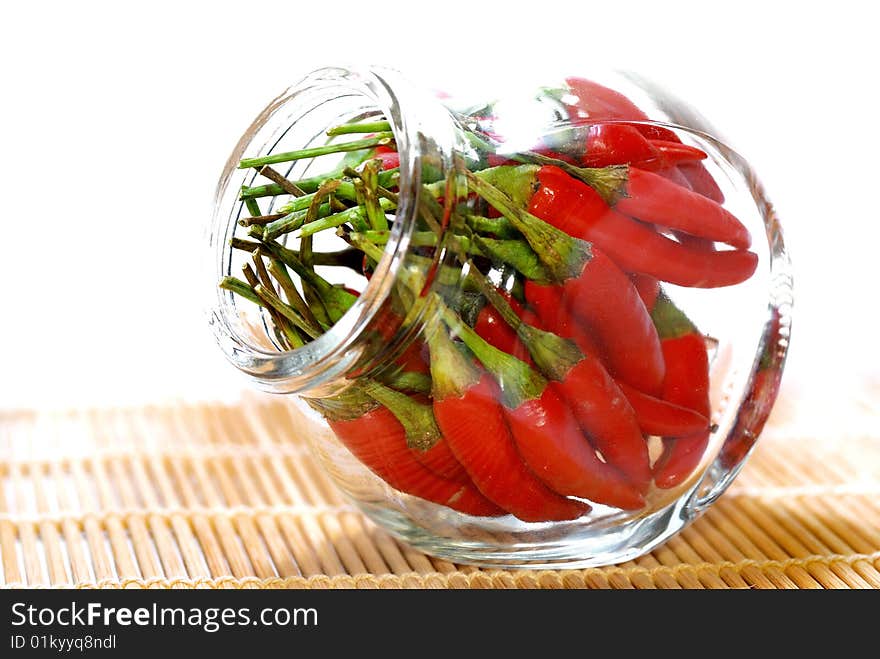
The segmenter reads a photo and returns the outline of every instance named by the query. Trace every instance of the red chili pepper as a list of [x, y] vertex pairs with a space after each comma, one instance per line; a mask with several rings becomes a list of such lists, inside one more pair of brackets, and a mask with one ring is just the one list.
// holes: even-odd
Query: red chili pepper
[[[693, 324], [669, 299], [664, 293], [658, 297], [652, 315], [662, 338], [663, 353], [668, 365], [663, 390], [663, 400], [694, 410], [708, 419], [712, 415], [709, 397], [709, 370], [708, 355], [704, 338]], [[659, 488], [671, 488], [683, 482], [693, 471], [699, 463], [708, 444], [710, 434], [708, 429], [691, 435], [664, 439], [664, 451], [654, 465], [654, 481]]]
[[[620, 120], [638, 122], [632, 124], [643, 136], [652, 141], [660, 140], [674, 144], [682, 144], [678, 135], [670, 129], [650, 123], [640, 123], [650, 121], [649, 117], [629, 99], [624, 95], [589, 80], [571, 77], [565, 80], [576, 102], [567, 104], [570, 120], [576, 124], [587, 121]], [[695, 191], [720, 204], [724, 202], [724, 197], [714, 179], [701, 163], [681, 163], [682, 171]]]
[[655, 174], [664, 178], [687, 190], [692, 190], [690, 183], [678, 167], [669, 167], [665, 168], [652, 170]]
[[521, 520], [531, 522], [574, 519], [589, 511], [589, 505], [564, 497], [548, 488], [524, 462], [511, 435], [500, 401], [501, 394], [496, 383], [488, 373], [480, 373], [469, 360], [458, 350], [442, 328], [436, 328], [429, 337], [435, 418], [458, 461], [464, 466], [472, 480], [486, 497]]
[[433, 446], [425, 451], [413, 450], [415, 458], [426, 467], [439, 476], [457, 482], [470, 482], [466, 471], [455, 457], [445, 439], [441, 439]]
[[[686, 164], [694, 168], [702, 169], [702, 166], [698, 162], [707, 158], [707, 154], [699, 148], [685, 144], [679, 141], [675, 141], [658, 139], [647, 139], [651, 146], [661, 154], [661, 162], [664, 167], [680, 166]], [[642, 167], [646, 169], [651, 168]]]
[[440, 504], [470, 515], [481, 516], [498, 516], [504, 512], [480, 493], [472, 483], [463, 483], [441, 478], [417, 461], [408, 445], [404, 429], [387, 407], [378, 406], [355, 418], [328, 418], [329, 424], [340, 441], [367, 467], [392, 487], [402, 492]]
[[[546, 385], [539, 397], [526, 400], [512, 409], [505, 408], [505, 416], [520, 453], [526, 462], [540, 478], [558, 492], [584, 498], [594, 502], [627, 510], [635, 510], [644, 507], [644, 499], [641, 493], [645, 486], [642, 482], [632, 482], [596, 456], [595, 449], [583, 434], [570, 400], [563, 397], [563, 386]], [[592, 378], [585, 378], [579, 373], [572, 372], [565, 382], [571, 386], [594, 383]], [[590, 398], [594, 392], [581, 388], [578, 394], [578, 402]]]
[[515, 162], [506, 156], [492, 153], [486, 155], [486, 159], [487, 165], [491, 167], [505, 165], [515, 164]]
[[731, 468], [739, 464], [745, 457], [754, 444], [763, 429], [778, 393], [781, 382], [782, 370], [778, 366], [760, 369], [755, 375], [751, 390], [743, 402], [736, 422], [730, 436], [722, 448], [720, 455], [722, 465], [726, 468]]
[[[715, 251], [715, 244], [713, 240], [706, 238], [692, 235], [686, 232], [678, 230], [670, 231], [681, 244], [699, 249], [705, 251]], [[683, 172], [682, 167], [675, 167], [657, 171], [656, 173], [688, 190], [696, 191], [688, 178]], [[701, 166], [700, 171], [705, 171]], [[706, 193], [702, 196], [709, 196]], [[723, 203], [723, 195], [721, 200]]]
[[581, 123], [588, 121], [620, 120], [647, 121], [648, 117], [629, 99], [621, 93], [587, 79], [576, 77], [568, 77], [565, 81], [571, 93], [576, 99], [568, 104], [570, 120]]
[[525, 285], [526, 298], [549, 329], [561, 323], [560, 317], [572, 316], [589, 325], [601, 346], [601, 353], [607, 362], [609, 370], [613, 376], [645, 392], [660, 392], [665, 369], [656, 330], [650, 323], [650, 318], [632, 283], [608, 257], [594, 248], [592, 258], [579, 276], [565, 281], [564, 286], [544, 285], [528, 280]]
[[427, 357], [427, 348], [423, 341], [415, 339], [394, 362], [405, 371], [428, 374], [430, 371], [429, 361]]
[[709, 424], [708, 418], [693, 410], [641, 392], [623, 383], [617, 384], [633, 408], [640, 427], [643, 432], [650, 435], [680, 437], [708, 430]]
[[719, 204], [704, 196], [675, 184], [654, 173], [630, 167], [625, 188], [626, 194], [617, 201], [615, 209], [644, 221], [667, 227], [678, 229], [694, 235], [729, 244], [737, 248], [747, 249], [751, 243], [751, 237], [745, 226], [734, 216]]
[[[721, 464], [727, 468], [735, 467], [744, 459], [763, 429], [778, 394], [785, 360], [785, 351], [781, 349], [777, 341], [766, 341], [751, 387], [738, 411], [734, 425], [720, 451]], [[770, 335], [778, 338], [782, 318], [778, 310], [773, 308]]]
[[712, 252], [716, 251], [714, 242], [708, 239], [695, 236], [682, 232], [674, 231], [673, 234], [680, 244], [684, 245], [697, 251], [708, 252]]
[[[371, 149], [367, 158], [362, 158], [362, 160], [368, 160], [377, 159], [382, 162], [381, 170], [389, 170], [399, 168], [400, 164], [400, 157], [396, 149], [385, 145], [380, 145]], [[375, 134], [365, 134], [365, 137], [373, 137]], [[358, 152], [352, 152], [355, 154]]]
[[594, 189], [554, 166], [539, 167], [527, 165], [516, 167], [500, 167], [482, 172], [491, 182], [528, 207], [529, 212], [574, 237], [591, 241], [605, 252], [624, 270], [649, 275], [661, 280], [683, 286], [707, 288], [732, 285], [748, 279], [757, 267], [757, 254], [743, 250], [730, 250], [710, 252], [677, 242], [658, 233], [650, 227], [610, 208]]
[[610, 165], [622, 164], [658, 162], [660, 158], [659, 152], [635, 129], [631, 125], [608, 123], [589, 126], [584, 152], [580, 160], [580, 165], [590, 167], [604, 167]]
[[519, 168], [499, 167], [481, 172], [487, 180], [468, 174], [468, 185], [499, 210], [524, 236], [557, 284], [545, 285], [529, 279], [525, 284], [526, 299], [549, 328], [557, 325], [560, 313], [563, 317], [573, 315], [590, 326], [600, 344], [612, 375], [645, 392], [659, 392], [662, 385], [664, 368], [658, 337], [649, 315], [630, 280], [613, 262], [594, 245], [574, 238], [521, 208], [524, 196], [515, 194], [508, 196], [492, 182], [510, 183], [509, 176], [518, 177]]
[[413, 449], [414, 456], [420, 463], [439, 476], [453, 481], [465, 483], [470, 480], [464, 467], [458, 462], [445, 439], [441, 439], [432, 447], [424, 451]]
[[401, 167], [400, 166], [400, 154], [395, 150], [393, 150], [386, 146], [381, 146], [376, 148], [373, 157], [382, 161], [382, 170], [389, 170]]
[[[588, 122], [597, 122], [611, 120], [618, 120], [638, 122], [650, 122], [649, 117], [629, 99], [621, 93], [586, 79], [574, 77], [568, 77], [566, 83], [575, 101], [567, 104], [570, 122], [577, 124]], [[636, 123], [632, 124], [647, 138], [678, 142], [678, 137], [674, 132], [661, 126]]]
[[551, 326], [541, 322], [540, 324], [530, 323], [535, 326], [553, 332], [558, 336], [573, 341], [578, 348], [584, 353], [601, 358], [602, 352], [595, 338], [588, 328], [582, 323], [571, 317], [566, 318], [560, 315], [555, 318], [555, 324]]
[[[496, 309], [491, 304], [487, 304], [480, 310], [473, 328], [481, 338], [494, 347], [527, 363], [531, 361], [528, 351], [517, 336], [515, 331], [504, 320]], [[505, 294], [506, 299], [520, 318], [526, 314], [526, 310], [513, 298]]]
[[693, 191], [704, 196], [719, 204], [723, 204], [725, 199], [724, 195], [715, 179], [701, 164], [692, 162], [683, 162], [678, 164], [679, 169], [688, 181]]
[[374, 382], [366, 384], [366, 393], [379, 403], [388, 408], [405, 430], [407, 442], [416, 460], [443, 478], [465, 483], [469, 481], [466, 471], [455, 458], [436, 424], [431, 407], [426, 397], [410, 396]]
[[[414, 339], [393, 362], [403, 370], [426, 374], [430, 372], [426, 345], [422, 339]], [[389, 307], [384, 307], [379, 313], [374, 322], [379, 337], [387, 344], [392, 340], [404, 321], [401, 315]]]
[[[696, 412], [668, 402], [640, 391], [617, 380], [616, 385], [627, 399], [632, 409], [639, 427], [643, 433], [654, 435], [680, 435], [691, 434], [708, 427], [708, 420]], [[576, 322], [565, 322], [555, 327], [553, 331], [560, 337], [571, 339], [584, 354], [596, 356], [601, 355], [595, 340], [583, 326]], [[654, 299], [659, 292], [659, 285], [653, 280], [655, 286]], [[652, 298], [649, 308], [653, 308], [654, 302]], [[603, 376], [599, 375], [598, 380], [604, 380]]]
[[637, 273], [631, 273], [629, 276], [645, 306], [649, 311], [653, 309], [657, 298], [660, 292], [660, 285], [657, 279], [648, 275]]
[[659, 140], [652, 141], [647, 139], [633, 126], [620, 123], [607, 123], [589, 126], [584, 152], [578, 164], [587, 167], [603, 167], [611, 165], [626, 164], [649, 170], [654, 170], [674, 167], [677, 163], [704, 159], [707, 155], [700, 150], [683, 144]]
[[486, 305], [479, 312], [474, 328], [481, 337], [492, 345], [509, 354], [513, 354], [517, 349], [518, 339], [515, 332], [503, 320], [496, 310], [490, 305]]
[[[604, 467], [592, 454], [585, 456], [577, 454], [583, 471], [590, 473], [594, 492], [579, 494], [594, 501], [625, 507], [638, 507], [640, 503], [631, 488], [623, 490], [616, 472], [608, 470], [609, 465], [616, 467], [639, 492], [646, 491], [651, 479], [648, 450], [632, 409], [623, 394], [597, 358], [584, 352], [567, 340], [523, 321], [491, 285], [483, 281], [480, 286], [498, 312], [515, 331], [540, 371], [550, 379], [550, 388], [568, 403], [579, 426], [602, 453], [607, 463]], [[489, 359], [505, 370], [499, 378], [502, 387], [512, 388], [518, 383], [534, 377], [523, 363], [489, 346], [468, 344], [485, 365]], [[532, 441], [527, 448], [524, 442], [518, 442], [521, 451], [535, 450], [542, 442]], [[558, 403], [554, 400], [547, 400], [548, 409], [557, 409]], [[522, 392], [516, 392], [515, 399], [519, 401], [528, 397]], [[557, 427], [555, 434], [559, 443], [564, 433]], [[469, 333], [465, 329], [461, 334], [467, 344]], [[540, 398], [543, 403], [548, 396], [546, 390]], [[541, 427], [540, 432], [546, 435], [548, 428]], [[518, 377], [511, 376], [518, 370], [522, 374]], [[578, 442], [572, 442], [579, 448], [583, 445]], [[535, 468], [531, 459], [525, 458]], [[554, 440], [544, 439], [545, 444]]]

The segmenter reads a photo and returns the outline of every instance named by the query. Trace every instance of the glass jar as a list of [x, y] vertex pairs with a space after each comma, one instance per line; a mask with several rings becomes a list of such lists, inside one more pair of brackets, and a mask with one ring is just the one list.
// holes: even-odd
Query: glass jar
[[791, 271], [777, 218], [751, 168], [686, 104], [638, 77], [619, 73], [553, 80], [473, 103], [418, 87], [393, 70], [328, 68], [314, 72], [272, 101], [242, 136], [220, 177], [211, 229], [211, 326], [224, 355], [260, 389], [288, 396], [300, 432], [341, 490], [376, 524], [423, 551], [453, 561], [487, 566], [570, 567], [603, 565], [636, 558], [677, 532], [720, 496], [742, 466], [775, 400], [790, 331]]

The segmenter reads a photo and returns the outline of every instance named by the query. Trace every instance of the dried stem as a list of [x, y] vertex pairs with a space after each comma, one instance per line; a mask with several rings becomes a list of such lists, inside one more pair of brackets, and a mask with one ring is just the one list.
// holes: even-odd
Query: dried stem
[[307, 193], [294, 183], [286, 178], [281, 174], [267, 165], [262, 167], [258, 170], [261, 175], [269, 179], [275, 183], [285, 192], [295, 197], [301, 197], [306, 195]]

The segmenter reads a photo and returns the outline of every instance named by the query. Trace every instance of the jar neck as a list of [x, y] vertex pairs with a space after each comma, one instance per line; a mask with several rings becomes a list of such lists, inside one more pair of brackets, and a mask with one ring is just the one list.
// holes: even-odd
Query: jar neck
[[[443, 178], [453, 166], [452, 155], [464, 145], [454, 117], [433, 95], [409, 83], [397, 71], [376, 68], [360, 69], [326, 68], [315, 71], [272, 101], [248, 128], [229, 157], [218, 184], [209, 239], [209, 253], [212, 296], [208, 308], [209, 321], [218, 344], [228, 360], [264, 390], [275, 393], [307, 393], [311, 396], [328, 395], [340, 390], [348, 378], [381, 365], [396, 348], [401, 348], [415, 331], [405, 329], [418, 324], [389, 312], [392, 290], [398, 282], [402, 269], [411, 265], [409, 244], [419, 210], [419, 197], [426, 170]], [[235, 274], [236, 259], [230, 242], [240, 228], [237, 220], [249, 214], [239, 196], [242, 186], [254, 184], [255, 171], [238, 169], [239, 160], [325, 144], [327, 129], [346, 122], [380, 114], [389, 121], [400, 158], [399, 200], [395, 214], [396, 218], [383, 255], [367, 285], [351, 308], [325, 333], [296, 350], [280, 351], [273, 344], [265, 318], [251, 304], [216, 286], [222, 277]], [[378, 323], [382, 322], [384, 341], [375, 341]], [[301, 173], [309, 167], [309, 163], [299, 163]]]

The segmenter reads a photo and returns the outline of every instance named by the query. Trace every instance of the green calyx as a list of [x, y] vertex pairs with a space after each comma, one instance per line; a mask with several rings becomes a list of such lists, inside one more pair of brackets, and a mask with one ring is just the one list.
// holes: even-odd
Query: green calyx
[[463, 215], [469, 228], [476, 233], [487, 235], [493, 235], [499, 239], [515, 238], [519, 236], [519, 232], [504, 218], [490, 218], [465, 212]]
[[430, 394], [431, 390], [431, 380], [430, 376], [422, 372], [410, 371], [401, 371], [386, 375], [381, 376], [382, 383], [395, 390], [412, 393]]
[[554, 381], [562, 381], [573, 367], [585, 357], [572, 340], [562, 338], [552, 333], [535, 327], [524, 322], [516, 313], [510, 304], [482, 274], [473, 269], [469, 275], [484, 296], [504, 320], [516, 333], [529, 352], [536, 365], [543, 375]]
[[[505, 165], [486, 169], [476, 173], [477, 178], [502, 191], [518, 207], [524, 209], [528, 208], [532, 196], [537, 191], [539, 186], [538, 177], [539, 165], [526, 164], [517, 166]], [[487, 200], [491, 204], [492, 200]]]
[[[484, 256], [494, 261], [509, 265], [526, 277], [539, 282], [549, 281], [550, 276], [534, 251], [526, 241], [510, 239], [504, 240], [485, 238], [472, 234], [472, 237], [456, 235], [457, 244], [464, 252], [473, 256]], [[375, 245], [385, 245], [390, 238], [390, 231], [369, 231], [350, 235], [359, 242], [366, 241]], [[411, 234], [410, 243], [413, 247], [436, 246], [440, 241], [435, 233], [428, 231], [421, 231]]]
[[441, 311], [443, 320], [477, 358], [498, 383], [501, 390], [503, 404], [510, 409], [516, 409], [526, 401], [540, 397], [547, 385], [547, 381], [526, 363], [500, 350], [489, 344], [447, 307], [443, 306]]
[[410, 448], [421, 450], [428, 450], [440, 440], [441, 434], [433, 415], [432, 408], [411, 398], [405, 394], [385, 386], [375, 381], [367, 381], [364, 385], [364, 390], [369, 396], [389, 409], [403, 426], [406, 432], [407, 444]]
[[561, 169], [571, 176], [585, 183], [594, 189], [610, 207], [620, 199], [627, 196], [626, 190], [629, 177], [629, 165], [614, 165], [598, 168], [581, 168], [559, 159], [532, 152], [524, 152], [511, 156], [513, 160], [541, 165], [551, 165]]
[[496, 261], [509, 265], [527, 278], [539, 283], [549, 282], [552, 278], [548, 270], [539, 258], [536, 252], [526, 242], [519, 240], [499, 240], [474, 236], [473, 241], [484, 255]]
[[430, 367], [432, 382], [432, 395], [435, 401], [440, 401], [452, 398], [460, 398], [472, 387], [479, 382], [481, 376], [480, 372], [470, 359], [458, 348], [449, 335], [443, 323], [435, 320], [425, 328], [425, 337], [429, 347], [430, 355]]
[[322, 398], [314, 398], [304, 397], [303, 400], [312, 408], [331, 421], [349, 421], [358, 419], [378, 407], [379, 403], [365, 392], [362, 387], [353, 384], [343, 392], [334, 396]]
[[526, 194], [529, 187], [522, 184], [522, 177], [528, 178], [536, 169], [521, 170], [520, 167], [498, 166], [475, 174], [465, 170], [468, 187], [500, 212], [520, 231], [545, 267], [551, 279], [558, 283], [580, 276], [584, 267], [592, 257], [591, 243], [574, 238], [524, 210], [528, 205], [528, 200], [518, 202], [503, 189], [492, 184], [491, 180], [511, 187], [510, 194], [520, 196]]
[[700, 332], [694, 324], [670, 299], [663, 290], [658, 296], [651, 314], [652, 319], [661, 340], [678, 338], [685, 335]]

